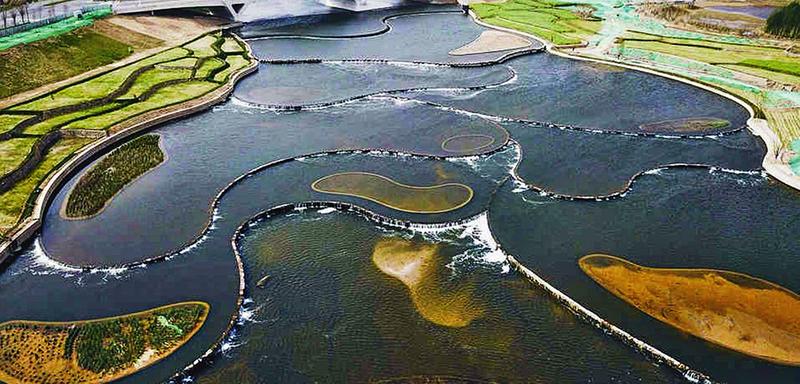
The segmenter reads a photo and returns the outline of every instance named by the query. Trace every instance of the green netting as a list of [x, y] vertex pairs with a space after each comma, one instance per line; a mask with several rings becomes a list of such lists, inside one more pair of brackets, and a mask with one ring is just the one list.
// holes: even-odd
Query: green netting
[[795, 175], [800, 175], [800, 139], [794, 139], [790, 144], [790, 149], [797, 154], [789, 160], [789, 165]]
[[101, 9], [85, 13], [80, 17], [73, 17], [51, 24], [4, 37], [0, 37], [0, 51], [19, 45], [30, 43], [66, 33], [79, 28], [90, 25], [97, 19], [104, 17], [112, 13], [111, 8]]

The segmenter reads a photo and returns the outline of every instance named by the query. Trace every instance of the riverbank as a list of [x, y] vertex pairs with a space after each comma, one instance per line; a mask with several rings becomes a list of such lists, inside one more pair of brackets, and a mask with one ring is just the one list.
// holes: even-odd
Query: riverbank
[[768, 174], [788, 186], [800, 191], [800, 176], [794, 174], [789, 165], [780, 159], [781, 151], [783, 144], [778, 135], [770, 126], [768, 122], [750, 101], [738, 95], [711, 84], [702, 83], [696, 80], [662, 71], [655, 67], [602, 58], [585, 56], [571, 48], [569, 52], [559, 48], [555, 44], [531, 34], [508, 28], [501, 27], [486, 23], [480, 20], [474, 12], [470, 10], [469, 14], [473, 21], [482, 26], [510, 33], [517, 33], [540, 42], [545, 45], [547, 52], [565, 58], [608, 65], [635, 70], [663, 77], [688, 84], [722, 96], [737, 103], [747, 110], [751, 117], [748, 121], [748, 130], [763, 140], [766, 146], [767, 150], [763, 160], [763, 167]]
[[[233, 68], [229, 65], [206, 74], [207, 78], [219, 81], [212, 89], [190, 100], [156, 108], [131, 117], [124, 118], [120, 121], [111, 120], [111, 124], [107, 128], [108, 136], [85, 147], [77, 152], [56, 171], [40, 183], [43, 187], [31, 205], [30, 214], [12, 229], [0, 245], [0, 263], [6, 260], [13, 250], [32, 237], [39, 229], [48, 205], [55, 194], [68, 177], [81, 168], [88, 162], [107, 149], [131, 136], [169, 120], [186, 116], [206, 109], [227, 99], [237, 81], [257, 69], [258, 65], [248, 44], [235, 37], [229, 37], [239, 42], [243, 49], [239, 55], [247, 60]], [[126, 93], [132, 84], [128, 84], [128, 89], [122, 88], [119, 92]], [[219, 52], [220, 43], [215, 49]], [[204, 61], [214, 60], [210, 58]]]

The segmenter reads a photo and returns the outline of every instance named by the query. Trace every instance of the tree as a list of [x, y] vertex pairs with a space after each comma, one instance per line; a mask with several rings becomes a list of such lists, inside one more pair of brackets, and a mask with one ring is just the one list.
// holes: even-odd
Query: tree
[[769, 33], [780, 36], [794, 38], [800, 38], [800, 4], [796, 1], [786, 6], [775, 11], [771, 14], [767, 20], [766, 31]]

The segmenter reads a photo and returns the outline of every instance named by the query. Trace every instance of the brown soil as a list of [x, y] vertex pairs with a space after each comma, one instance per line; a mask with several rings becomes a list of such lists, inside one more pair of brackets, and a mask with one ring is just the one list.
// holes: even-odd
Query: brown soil
[[136, 32], [118, 25], [106, 19], [95, 22], [92, 26], [88, 27], [90, 29], [131, 46], [137, 49], [148, 49], [160, 46], [165, 42], [163, 40], [148, 35]]
[[531, 41], [520, 36], [501, 31], [489, 30], [481, 33], [478, 38], [464, 46], [449, 52], [450, 55], [456, 56], [478, 54], [526, 48], [532, 45]]
[[132, 31], [159, 39], [171, 46], [182, 44], [204, 33], [217, 29], [227, 21], [215, 18], [189, 18], [162, 16], [135, 16], [125, 15], [123, 16], [118, 16], [108, 19], [108, 22], [115, 25]]
[[755, 357], [777, 363], [789, 365], [800, 365], [800, 301], [800, 296], [784, 288], [770, 282], [735, 272], [705, 269], [669, 269], [643, 267], [614, 256], [595, 254], [581, 258], [579, 264], [582, 270], [604, 288], [649, 315], [678, 329], [724, 347]]

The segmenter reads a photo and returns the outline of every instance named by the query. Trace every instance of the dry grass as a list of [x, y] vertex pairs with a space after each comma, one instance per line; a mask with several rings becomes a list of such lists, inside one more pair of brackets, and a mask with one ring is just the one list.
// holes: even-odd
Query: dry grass
[[800, 365], [800, 301], [800, 296], [775, 284], [735, 272], [704, 269], [664, 269], [644, 267], [613, 256], [595, 254], [581, 258], [579, 263], [584, 272], [607, 290], [649, 315], [678, 329], [716, 344], [751, 356], [786, 365]]
[[[56, 383], [63, 384], [108, 382], [131, 374], [169, 355], [189, 340], [205, 322], [210, 307], [205, 302], [183, 302], [132, 314], [95, 320], [57, 323], [29, 321], [13, 321], [0, 324], [0, 380], [9, 384], [28, 383]], [[132, 345], [141, 345], [144, 351], [135, 355], [133, 359], [105, 370], [94, 370], [81, 363], [88, 358], [81, 353], [92, 353], [91, 358], [119, 359], [119, 355]], [[142, 333], [135, 335], [135, 339], [127, 339], [118, 333], [104, 332], [122, 323], [122, 333], [136, 325]], [[91, 344], [98, 337], [102, 337], [100, 343]], [[184, 328], [178, 328], [174, 323], [180, 323]], [[120, 342], [129, 343], [123, 346]]]

